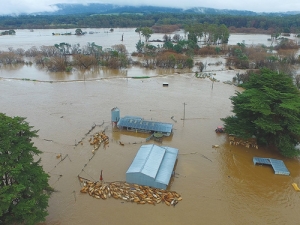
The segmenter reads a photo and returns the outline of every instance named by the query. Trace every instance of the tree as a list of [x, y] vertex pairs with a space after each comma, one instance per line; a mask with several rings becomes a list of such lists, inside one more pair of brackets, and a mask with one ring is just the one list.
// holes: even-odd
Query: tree
[[204, 68], [205, 68], [205, 66], [203, 62], [199, 62], [199, 66], [198, 64], [199, 70], [201, 72], [203, 72]]
[[220, 38], [222, 44], [227, 43], [228, 43], [229, 38], [230, 34], [228, 28], [223, 24], [219, 26], [218, 30], [219, 34], [219, 38]]
[[171, 41], [171, 39], [170, 35], [164, 34], [163, 39], [164, 42]]
[[163, 45], [164, 48], [170, 50], [172, 50], [174, 46], [172, 42], [170, 41], [166, 41]]
[[9, 31], [4, 31], [0, 33], [3, 35], [15, 35], [16, 34], [15, 30], [7, 30]]
[[194, 66], [194, 62], [192, 58], [189, 57], [186, 61], [187, 66], [188, 68], [192, 68]]
[[41, 160], [34, 161], [34, 156], [38, 156], [41, 152], [33, 144], [31, 140], [33, 137], [37, 137], [37, 131], [32, 129], [32, 128], [25, 120], [25, 118], [17, 117], [11, 118], [0, 112], [0, 177], [2, 178], [0, 181], [0, 224], [34, 224], [41, 221], [44, 221], [48, 213], [47, 212], [49, 193], [50, 188], [48, 184], [48, 180], [49, 176], [43, 170], [42, 166], [39, 165]]
[[177, 42], [181, 40], [183, 38], [178, 34], [174, 34], [173, 38], [172, 38], [174, 42]]
[[77, 54], [73, 56], [73, 64], [79, 67], [80, 68], [89, 69], [93, 66], [97, 66], [98, 64], [98, 62], [95, 56], [93, 55], [89, 55]]
[[67, 67], [69, 64], [67, 60], [63, 57], [55, 56], [57, 57], [51, 57], [49, 61], [48, 59], [45, 63], [45, 65], [49, 71], [54, 72], [58, 72], [65, 71]]
[[59, 44], [55, 44], [54, 46], [59, 50], [62, 55], [70, 54], [70, 51], [69, 50], [71, 46], [70, 44], [63, 42]]
[[299, 75], [295, 75], [295, 84], [298, 89], [300, 89], [300, 75], [298, 74]]
[[116, 44], [118, 45], [114, 45], [113, 44], [112, 49], [122, 54], [126, 54], [125, 55], [128, 53], [125, 45], [121, 44]]
[[143, 50], [144, 46], [144, 42], [141, 42], [141, 40], [139, 40], [136, 45], [136, 48], [139, 53], [141, 53]]
[[75, 35], [83, 35], [83, 31], [79, 28], [78, 27], [75, 31]]
[[183, 47], [181, 46], [183, 45], [177, 44], [173, 46], [173, 50], [174, 50], [178, 53], [182, 53], [183, 51]]
[[197, 36], [193, 33], [189, 33], [188, 36], [188, 40], [193, 41], [195, 43], [197, 43]]
[[147, 27], [143, 27], [142, 29], [141, 27], [141, 33], [143, 37], [144, 35], [145, 41], [145, 42], [149, 42], [148, 41], [151, 36], [152, 33], [153, 35], [153, 32], [151, 28]]
[[223, 118], [226, 133], [235, 135], [241, 138], [250, 138], [254, 136], [256, 137], [258, 143], [272, 147], [286, 157], [294, 157], [299, 155], [300, 151], [294, 147], [299, 144], [300, 138], [300, 97], [299, 92], [290, 76], [267, 69], [261, 69], [259, 73], [251, 73], [249, 81], [241, 85], [246, 89], [241, 93], [237, 91], [236, 96], [230, 97], [233, 105], [233, 111], [234, 115]]
[[139, 34], [140, 42], [141, 40], [141, 29], [143, 28], [139, 27], [135, 29], [135, 32]]

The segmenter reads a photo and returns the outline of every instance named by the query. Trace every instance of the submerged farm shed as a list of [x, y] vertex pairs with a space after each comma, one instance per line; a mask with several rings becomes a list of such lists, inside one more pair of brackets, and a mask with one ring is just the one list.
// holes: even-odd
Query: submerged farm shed
[[166, 136], [168, 136], [171, 134], [173, 127], [174, 126], [170, 123], [165, 123], [152, 121], [144, 120], [142, 117], [125, 116], [118, 121], [117, 125], [119, 129], [125, 129], [138, 132], [159, 132]]
[[134, 159], [132, 163], [126, 173], [126, 183], [133, 183], [141, 185], [149, 186], [162, 189], [166, 189], [170, 181], [171, 176], [177, 159], [178, 153], [178, 149], [162, 146], [158, 146], [153, 144], [141, 146]]
[[253, 158], [254, 165], [259, 164], [271, 165], [273, 168], [275, 174], [288, 175], [290, 175], [290, 173], [288, 169], [286, 167], [283, 161], [281, 160], [274, 159], [270, 158], [266, 158], [254, 157]]

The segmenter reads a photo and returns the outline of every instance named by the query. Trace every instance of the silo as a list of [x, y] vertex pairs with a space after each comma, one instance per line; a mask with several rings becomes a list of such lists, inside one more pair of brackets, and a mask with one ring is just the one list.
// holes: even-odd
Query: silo
[[111, 120], [113, 125], [116, 125], [117, 123], [120, 119], [120, 111], [117, 107], [113, 107], [115, 108], [111, 109]]

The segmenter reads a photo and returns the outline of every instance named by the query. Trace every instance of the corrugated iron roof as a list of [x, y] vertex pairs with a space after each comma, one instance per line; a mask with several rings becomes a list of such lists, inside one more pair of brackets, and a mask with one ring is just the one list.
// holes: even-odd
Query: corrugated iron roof
[[156, 181], [164, 184], [168, 185], [169, 182], [173, 171], [173, 168], [175, 164], [177, 157], [178, 153], [178, 149], [173, 148], [169, 147], [165, 147], [168, 149], [167, 150], [161, 165], [156, 177]]
[[281, 160], [274, 159], [270, 158], [266, 158], [254, 157], [253, 158], [254, 165], [258, 163], [259, 164], [264, 164], [271, 165], [273, 168], [275, 174], [288, 175], [290, 175], [290, 173], [288, 169], [286, 167], [283, 161]]
[[126, 173], [134, 173], [141, 172], [148, 157], [150, 153], [151, 149], [148, 145], [144, 145], [142, 146], [141, 146], [134, 159], [132, 163]]
[[161, 163], [162, 163], [166, 151], [160, 147], [155, 145], [149, 146], [150, 148], [151, 146], [151, 150], [149, 153], [147, 160], [146, 160], [142, 169], [141, 172], [142, 173], [146, 175], [155, 179], [156, 176], [158, 171], [159, 171]]
[[178, 149], [173, 148], [169, 147], [162, 147], [155, 145], [151, 144], [149, 145], [145, 145], [141, 146], [134, 159], [132, 163], [126, 173], [140, 173], [147, 176], [153, 178], [157, 182], [168, 185], [171, 177], [172, 173], [177, 157], [178, 153]]
[[170, 133], [172, 132], [173, 124], [169, 123], [165, 123], [152, 121], [145, 120], [142, 118], [140, 117], [126, 116], [122, 118], [121, 117], [117, 124], [118, 127], [126, 127], [134, 129], [142, 130], [146, 130], [150, 131], [166, 133]]

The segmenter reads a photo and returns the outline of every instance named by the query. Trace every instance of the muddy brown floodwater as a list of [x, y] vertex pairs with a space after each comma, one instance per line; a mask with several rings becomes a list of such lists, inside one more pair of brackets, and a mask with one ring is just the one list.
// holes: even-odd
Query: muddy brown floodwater
[[[110, 79], [93, 79], [77, 81], [64, 82], [43, 71], [26, 69], [27, 73], [22, 73], [24, 68], [20, 68], [8, 75], [8, 70], [0, 69], [4, 78], [0, 79], [0, 99], [1, 111], [9, 116], [19, 116], [26, 117], [28, 122], [38, 130], [39, 137], [34, 139], [35, 145], [44, 153], [41, 155], [43, 168], [50, 176], [49, 184], [56, 190], [51, 196], [48, 209], [49, 213], [44, 224], [50, 225], [115, 224], [239, 224], [299, 224], [300, 193], [293, 191], [292, 182], [300, 184], [300, 161], [296, 159], [286, 159], [269, 149], [256, 149], [230, 145], [225, 134], [216, 134], [213, 129], [222, 124], [220, 118], [230, 115], [232, 107], [229, 99], [239, 88], [219, 82], [212, 83], [209, 79], [197, 79], [191, 71], [179, 74], [173, 71], [157, 76], [156, 71], [151, 71], [154, 75], [147, 79], [134, 79], [121, 75], [109, 77]], [[151, 205], [142, 205], [115, 199], [99, 200], [79, 192], [81, 187], [77, 177], [78, 175], [94, 181], [98, 180], [102, 169], [104, 182], [125, 181], [125, 174], [140, 146], [151, 143], [169, 146], [180, 149], [174, 175], [168, 188], [181, 194], [183, 200], [174, 207], [163, 204]], [[126, 115], [139, 116], [149, 120], [173, 123], [174, 127], [173, 133], [170, 137], [164, 138], [162, 144], [152, 141], [146, 142], [147, 134], [121, 131], [111, 126], [111, 111], [112, 107], [118, 107], [122, 117]], [[269, 157], [283, 160], [290, 172], [290, 176], [275, 175], [270, 166], [253, 166], [253, 157]], [[111, 141], [106, 149], [100, 147], [93, 156], [93, 147], [89, 143], [90, 136], [104, 129]], [[43, 82], [37, 81], [15, 80], [10, 78], [31, 77], [38, 77], [39, 72]], [[230, 73], [221, 70], [217, 75], [219, 80], [230, 77]], [[87, 135], [94, 124], [99, 125]], [[161, 86], [165, 82], [169, 83], [168, 87]], [[182, 120], [184, 115], [184, 103], [185, 105], [185, 120]], [[212, 145], [219, 145], [219, 148], [212, 148]], [[62, 154], [61, 158], [57, 159], [57, 154]], [[119, 145], [120, 140], [125, 146]]]

